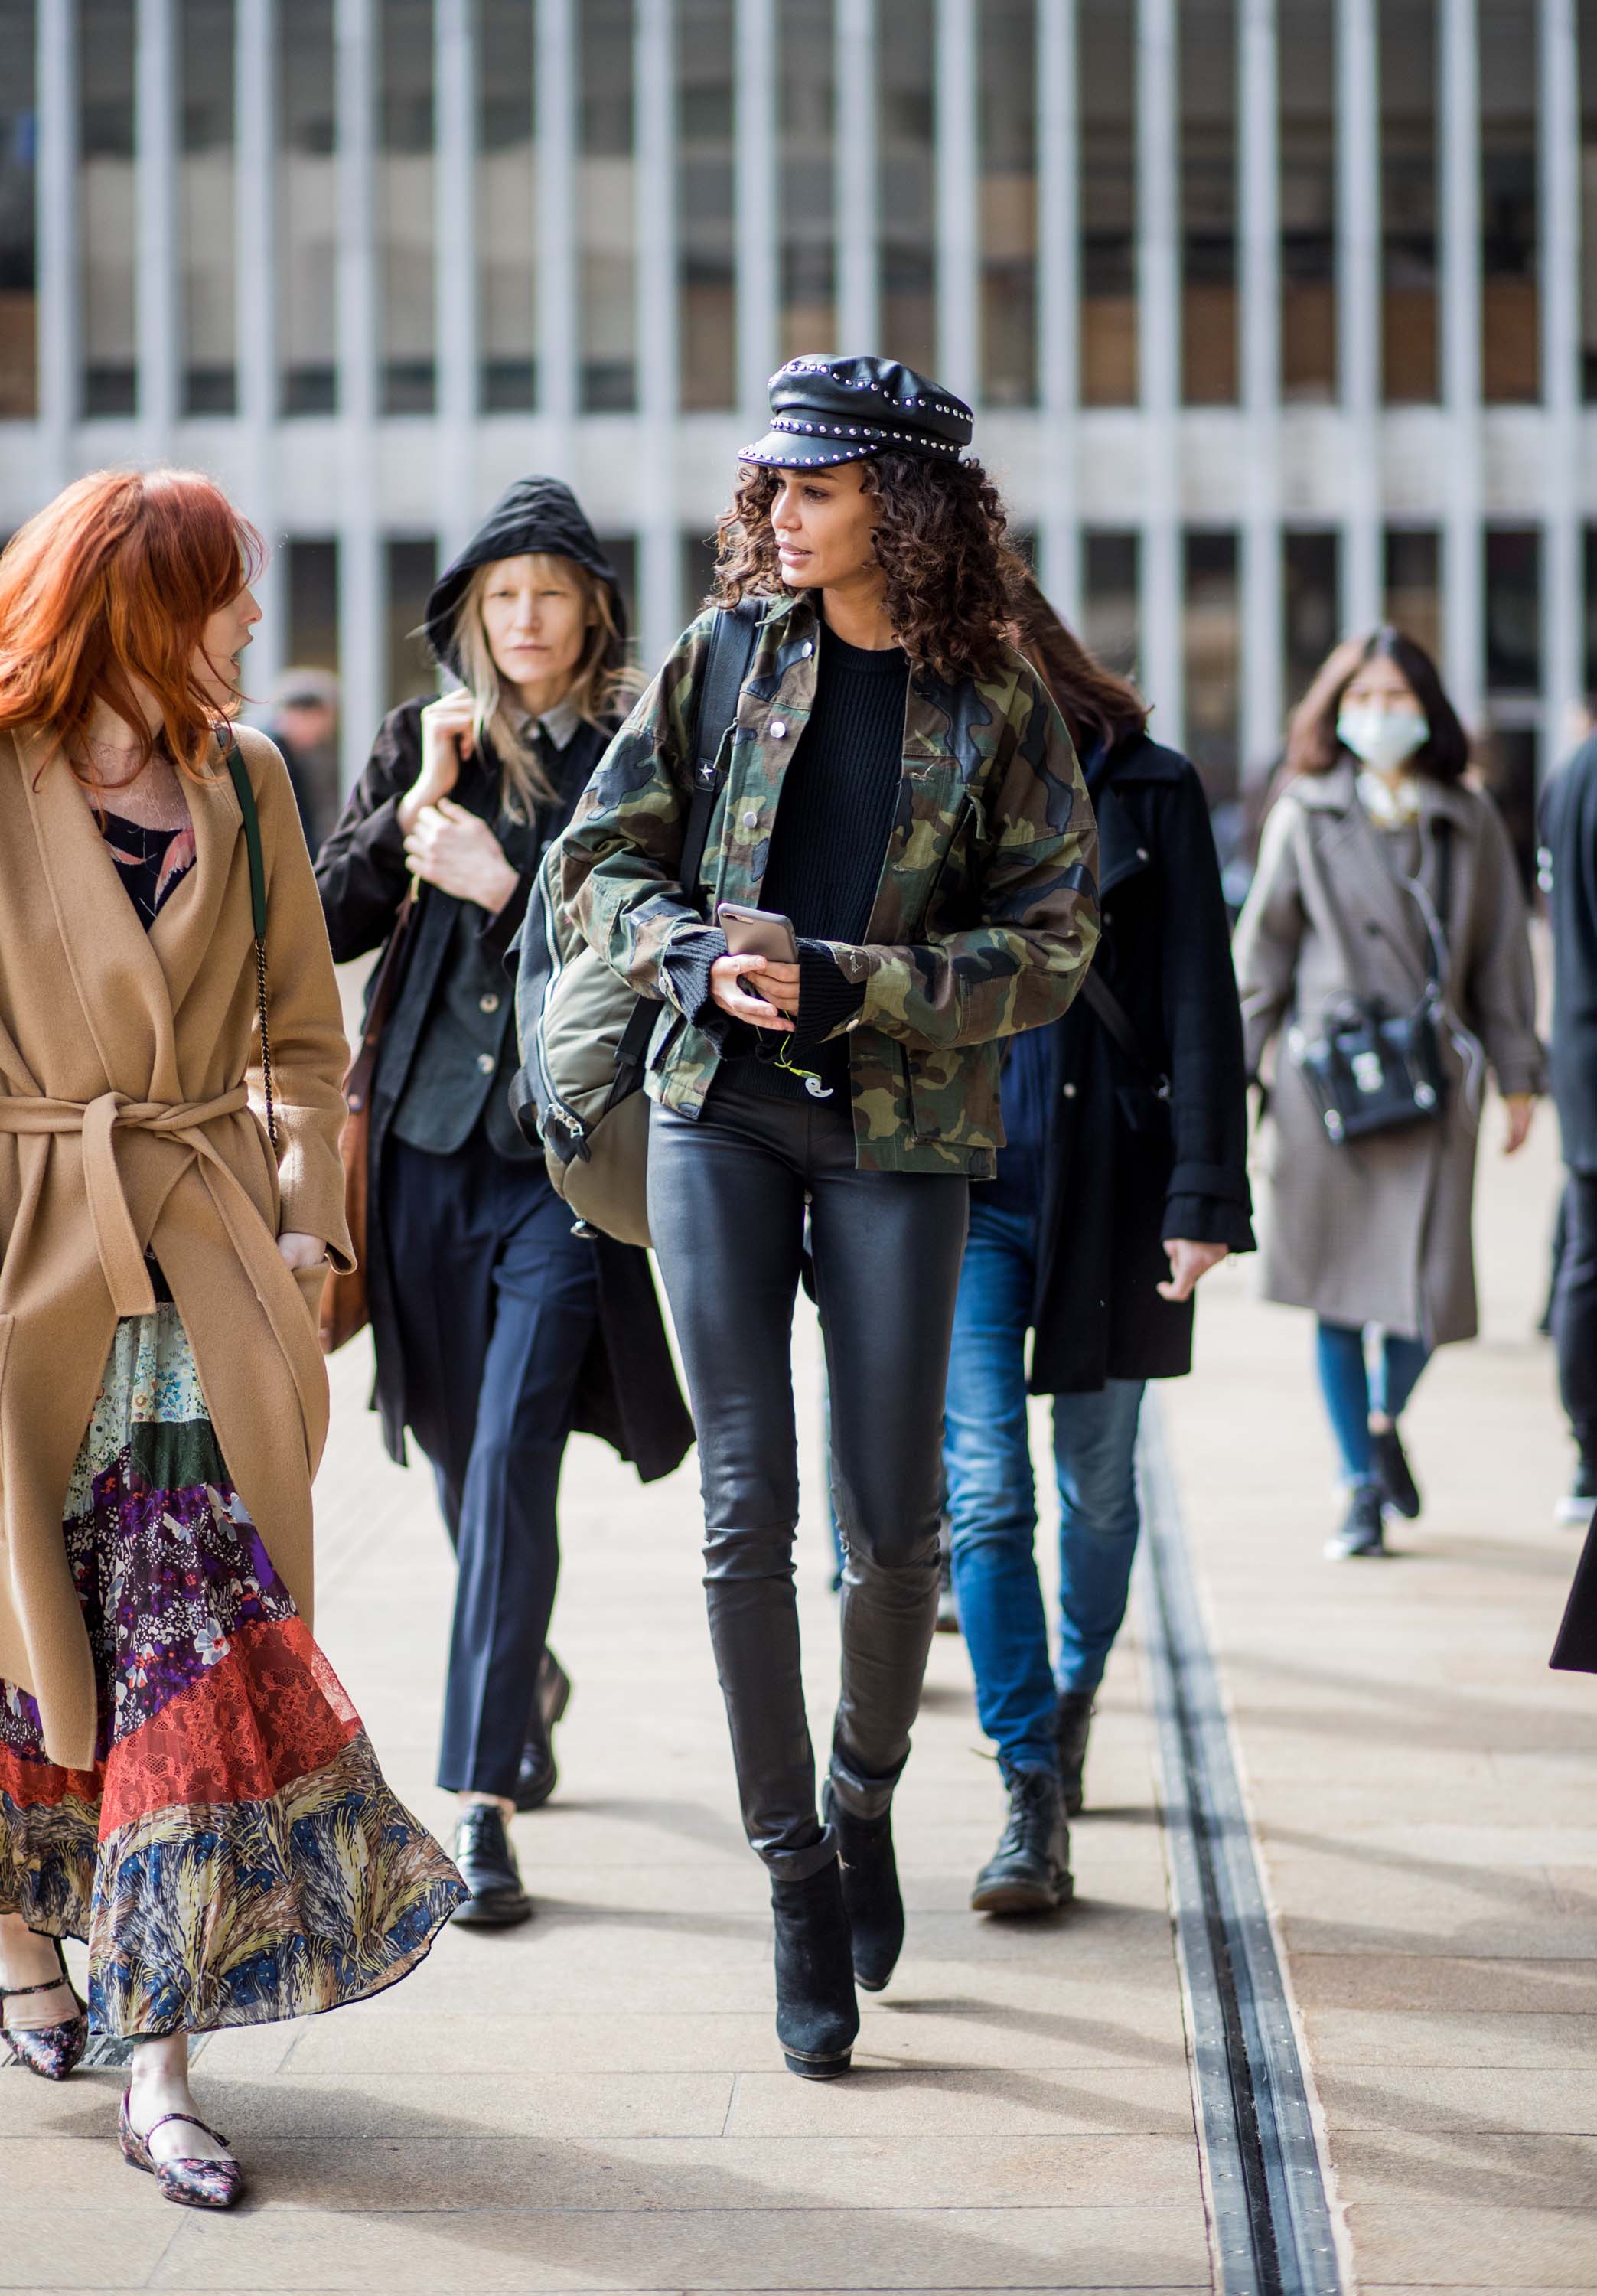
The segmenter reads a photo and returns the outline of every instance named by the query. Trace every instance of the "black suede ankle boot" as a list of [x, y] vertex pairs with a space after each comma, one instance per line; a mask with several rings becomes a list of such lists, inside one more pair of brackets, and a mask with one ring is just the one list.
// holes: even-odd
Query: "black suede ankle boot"
[[789, 2070], [803, 2078], [823, 2080], [848, 2072], [860, 2022], [854, 1986], [848, 1921], [844, 1904], [840, 1869], [836, 1859], [802, 1881], [772, 1881], [772, 1899], [775, 1935], [776, 2030]]
[[885, 1988], [903, 1948], [905, 1924], [889, 1813], [875, 1820], [856, 1818], [839, 1804], [829, 1777], [823, 1788], [822, 1816], [838, 1839], [841, 1866], [843, 1896], [851, 1933], [854, 1972], [856, 1984], [872, 1993]]

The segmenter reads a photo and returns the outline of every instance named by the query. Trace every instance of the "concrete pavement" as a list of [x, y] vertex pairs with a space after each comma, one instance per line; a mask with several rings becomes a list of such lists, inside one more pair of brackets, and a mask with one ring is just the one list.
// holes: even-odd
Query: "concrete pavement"
[[1481, 1341], [1438, 1353], [1405, 1419], [1405, 1436], [1428, 1505], [1418, 1523], [1388, 1525], [1393, 1560], [1333, 1567], [1319, 1560], [1319, 1540], [1334, 1521], [1330, 1447], [1312, 1393], [1308, 1318], [1255, 1303], [1241, 1269], [1219, 1271], [1203, 1303], [1201, 1376], [1164, 1390], [1183, 1499], [1217, 1642], [1244, 1778], [1311, 2062], [1361, 2289], [1593, 2290], [1597, 2267], [1597, 1680], [1548, 1671], [1546, 1661], [1580, 1541], [1551, 1519], [1570, 1465], [1548, 1343], [1537, 1337], [1558, 1168], [1550, 1110], [1517, 1162], [1498, 1154], [1503, 1112], [1489, 1110], [1478, 1226], [1484, 1313]]
[[[0, 2252], [0, 2286], [391, 2292], [1208, 2286], [1208, 2261], [1179, 1999], [1134, 1651], [1118, 1662], [1094, 1780], [1108, 1809], [1080, 1839], [1081, 1905], [1061, 1923], [997, 1927], [964, 1909], [971, 1874], [996, 1839], [1002, 1794], [974, 1722], [962, 1643], [939, 1637], [899, 1819], [911, 1945], [889, 1993], [869, 2005], [851, 2079], [811, 2087], [785, 2072], [774, 2039], [767, 1890], [739, 1831], [723, 1713], [703, 1619], [693, 1470], [646, 1491], [596, 1443], [575, 1444], [567, 1479], [557, 1645], [576, 1682], [554, 1803], [516, 1824], [537, 1919], [511, 1934], [447, 1932], [419, 1973], [376, 2000], [312, 2022], [209, 2038], [195, 2067], [201, 2097], [250, 2162], [256, 2197], [230, 2219], [183, 2217], [123, 2167], [109, 2140], [119, 2075], [96, 2070], [54, 2091], [16, 2072], [0, 2081], [0, 2179], [13, 2205]], [[451, 1805], [430, 1785], [452, 1572], [424, 1472], [389, 1465], [363, 1406], [370, 1366], [362, 1343], [334, 1361], [336, 1435], [320, 1487], [320, 1634], [403, 1796], [447, 1839]], [[807, 1493], [802, 1601], [816, 1739], [825, 1742], [836, 1669], [829, 1559], [813, 1474]], [[818, 1458], [816, 1346], [800, 1336], [807, 1464]]]
[[[201, 2097], [250, 2165], [255, 2197], [232, 2218], [185, 2218], [123, 2166], [111, 2140], [119, 2075], [94, 2070], [54, 2091], [13, 2070], [0, 2080], [0, 2287], [435, 2292], [1206, 2289], [1210, 2266], [1140, 1653], [1128, 1633], [1105, 1688], [1075, 1852], [1079, 1903], [1056, 1923], [997, 1925], [969, 1915], [964, 1898], [1002, 1819], [1000, 1787], [974, 1720], [962, 1644], [939, 1637], [898, 1818], [911, 1943], [890, 1991], [869, 2004], [853, 2077], [813, 2087], [785, 2073], [773, 2038], [766, 1892], [741, 1840], [700, 1595], [693, 1470], [647, 1492], [598, 1445], [577, 1441], [568, 1471], [557, 1644], [577, 1683], [554, 1803], [516, 1824], [538, 1918], [510, 1935], [447, 1933], [421, 1972], [378, 2000], [310, 2023], [210, 2037], [196, 2065]], [[1200, 1377], [1164, 1390], [1168, 1431], [1362, 2288], [1572, 2289], [1597, 2286], [1597, 1827], [1592, 1819], [1597, 1684], [1544, 1671], [1575, 1542], [1548, 1520], [1563, 1467], [1545, 1346], [1529, 1338], [1552, 1172], [1545, 1138], [1519, 1169], [1491, 1165], [1485, 1199], [1487, 1338], [1439, 1359], [1413, 1407], [1413, 1448], [1430, 1505], [1396, 1562], [1333, 1570], [1318, 1554], [1331, 1513], [1329, 1456], [1309, 1384], [1306, 1320], [1255, 1305], [1245, 1270], [1221, 1271], [1205, 1298]], [[396, 1786], [446, 1839], [451, 1809], [430, 1784], [452, 1574], [424, 1471], [390, 1466], [364, 1410], [367, 1353], [360, 1342], [334, 1362], [335, 1438], [321, 1485], [320, 1638], [362, 1711]], [[825, 1541], [812, 1472], [803, 1535], [802, 1602], [815, 1734], [824, 1743], [836, 1663]], [[798, 1343], [807, 1465], [817, 1459], [815, 1347], [807, 1326]]]

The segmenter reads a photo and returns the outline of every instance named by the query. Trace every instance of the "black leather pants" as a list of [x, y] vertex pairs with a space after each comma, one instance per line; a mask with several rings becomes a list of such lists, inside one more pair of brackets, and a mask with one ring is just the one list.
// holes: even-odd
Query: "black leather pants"
[[706, 1521], [706, 1582], [712, 1640], [727, 1709], [745, 1830], [774, 1878], [800, 1880], [826, 1863], [835, 1848], [816, 1817], [815, 1769], [801, 1683], [793, 1562], [799, 1488], [790, 1349], [807, 1205], [831, 1388], [833, 1494], [847, 1552], [841, 1601], [842, 1674], [831, 1767], [841, 1806], [863, 1818], [884, 1813], [907, 1755], [937, 1608], [941, 1437], [947, 1357], [966, 1226], [968, 1183], [960, 1176], [859, 1173], [847, 1106], [790, 1103], [721, 1087], [698, 1121], [652, 1111], [649, 1176], [650, 1222], [689, 1383], [697, 1425]]

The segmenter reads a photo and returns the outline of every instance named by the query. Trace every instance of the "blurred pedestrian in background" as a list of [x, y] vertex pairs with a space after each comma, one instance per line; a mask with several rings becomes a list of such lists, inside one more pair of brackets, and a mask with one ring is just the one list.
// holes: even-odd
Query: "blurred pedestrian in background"
[[577, 1234], [507, 1103], [519, 1057], [504, 957], [522, 917], [542, 848], [566, 820], [615, 726], [626, 681], [624, 608], [614, 574], [572, 494], [559, 480], [536, 477], [515, 483], [430, 594], [425, 627], [436, 658], [461, 683], [441, 700], [419, 696], [391, 712], [316, 868], [336, 956], [347, 961], [389, 943], [414, 880], [417, 897], [394, 960], [401, 968], [380, 1040], [371, 1102], [367, 1286], [377, 1364], [376, 1399], [390, 1455], [403, 1461], [407, 1425], [430, 1462], [459, 1565], [438, 1781], [463, 1797], [455, 1854], [471, 1895], [455, 1918], [486, 1925], [512, 1925], [530, 1916], [506, 1822], [547, 1800], [556, 1780], [552, 1734], [570, 1687], [545, 1644], [559, 1568], [557, 1494], [564, 1447], [574, 1426], [605, 1436], [648, 1479], [671, 1471], [692, 1442], [644, 1252]]
[[1525, 906], [1510, 842], [1491, 799], [1466, 781], [1468, 739], [1428, 654], [1405, 635], [1386, 627], [1333, 652], [1294, 714], [1288, 747], [1289, 780], [1265, 827], [1257, 876], [1238, 925], [1235, 951], [1251, 1075], [1274, 1047], [1268, 1087], [1270, 1197], [1262, 1259], [1264, 1296], [1316, 1314], [1319, 1378], [1348, 1495], [1345, 1521], [1326, 1548], [1333, 1560], [1381, 1553], [1383, 1506], [1412, 1520], [1422, 1505], [1400, 1435], [1400, 1417], [1434, 1348], [1477, 1332], [1471, 1199], [1485, 1069], [1489, 1066], [1506, 1103], [1505, 1153], [1523, 1144], [1544, 1076]]
[[[1252, 1250], [1242, 1039], [1219, 867], [1201, 783], [1187, 759], [1149, 739], [1142, 698], [1091, 657], [1029, 581], [1020, 632], [1082, 758], [1099, 830], [1102, 937], [1083, 995], [1061, 1020], [1012, 1039], [1003, 1072], [1003, 1146], [994, 1182], [974, 1188], [950, 1361], [945, 1452], [958, 1613], [971, 1658], [983, 1732], [995, 1742], [1011, 1807], [996, 1853], [976, 1879], [972, 1908], [993, 1913], [1047, 1912], [1070, 1894], [1067, 1820], [1082, 1808], [1084, 1764], [1093, 1700], [1125, 1612], [1140, 1521], [1134, 1455], [1145, 1381], [1190, 1370], [1195, 1285], [1227, 1252]], [[1054, 1667], [1035, 1554], [1036, 1505], [1028, 1423], [1028, 1393], [1052, 1395], [1060, 1527], [1060, 1649]]]
[[[1096, 936], [1095, 848], [1085, 791], [1062, 724], [1011, 641], [1022, 577], [999, 498], [969, 447], [970, 410], [896, 361], [815, 357], [790, 361], [771, 381], [772, 429], [744, 454], [735, 501], [720, 523], [716, 594], [725, 608], [760, 601], [760, 627], [698, 882], [679, 882], [691, 791], [720, 754], [687, 734], [716, 621], [694, 621], [600, 768], [563, 843], [565, 898], [583, 934], [639, 992], [664, 998], [650, 1071], [649, 1213], [700, 1429], [710, 1624], [749, 1838], [772, 1875], [779, 2036], [790, 2070], [817, 2079], [846, 2071], [859, 2021], [854, 1985], [885, 1986], [905, 1936], [890, 1824], [936, 1616], [943, 1390], [970, 1178], [991, 1174], [997, 1131], [998, 1038], [1056, 1018], [1078, 988]], [[801, 1679], [792, 1561], [798, 1496], [790, 1352], [807, 1199], [815, 1284], [831, 1382], [833, 1488], [845, 1543], [840, 1698], [821, 1813]], [[776, 912], [765, 955], [737, 954], [705, 896]]]
[[1566, 1177], [1551, 1315], [1561, 1398], [1577, 1452], [1569, 1490], [1557, 1504], [1557, 1520], [1584, 1529], [1597, 1507], [1597, 734], [1589, 730], [1572, 757], [1548, 782], [1541, 804], [1542, 880], [1552, 932], [1553, 964], [1551, 1079], [1558, 1112]]
[[[0, 2029], [24, 2067], [59, 2080], [80, 2062], [89, 2029], [134, 2042], [120, 2146], [178, 2204], [224, 2209], [239, 2198], [243, 2174], [223, 2139], [197, 2119], [188, 2078], [188, 2034], [298, 2017], [376, 1993], [416, 1965], [462, 1891], [448, 1860], [396, 1800], [310, 1630], [312, 1494], [329, 1408], [315, 1321], [328, 1253], [348, 1264], [339, 1141], [345, 1044], [326, 937], [283, 767], [263, 735], [231, 732], [258, 608], [249, 587], [260, 544], [208, 479], [162, 471], [86, 477], [20, 531], [0, 562], [0, 1226], [5, 1478], [0, 1578]], [[89, 1942], [89, 2020], [68, 1984], [61, 1938]]]
[[312, 666], [285, 669], [274, 681], [265, 726], [283, 756], [310, 851], [315, 854], [324, 825], [337, 811], [340, 686], [334, 673]]
[[[1536, 1327], [1540, 1336], [1553, 1337], [1554, 1308], [1560, 1270], [1568, 1238], [1568, 1184], [1560, 1186], [1555, 1209], [1549, 1255], [1549, 1280], [1543, 1311]], [[1563, 749], [1570, 758], [1597, 733], [1597, 697], [1588, 695], [1566, 709], [1563, 730]], [[1546, 841], [1547, 824], [1542, 807], [1538, 807], [1537, 887], [1545, 899], [1550, 922], [1552, 918], [1552, 883], [1551, 854]], [[1556, 1504], [1555, 1519], [1562, 1523], [1586, 1522], [1587, 1514], [1576, 1513], [1580, 1502], [1579, 1491], [1574, 1488]]]

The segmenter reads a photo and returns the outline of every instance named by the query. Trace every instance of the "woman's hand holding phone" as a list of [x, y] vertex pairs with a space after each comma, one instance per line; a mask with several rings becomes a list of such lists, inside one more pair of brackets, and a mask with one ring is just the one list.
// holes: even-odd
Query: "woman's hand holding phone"
[[[712, 965], [711, 991], [715, 1001], [734, 1018], [773, 1031], [791, 1032], [799, 1006], [799, 971], [798, 947], [790, 921], [786, 915], [737, 903], [720, 902], [716, 914], [728, 942], [728, 954]], [[742, 986], [745, 974], [757, 977], [757, 988], [763, 995], [752, 994]]]
[[[711, 992], [714, 1002], [733, 1018], [754, 1026], [782, 1032], [791, 1032], [799, 1003], [799, 965], [750, 954], [730, 955], [716, 959], [711, 968]], [[747, 974], [763, 994], [751, 994], [742, 984]]]

